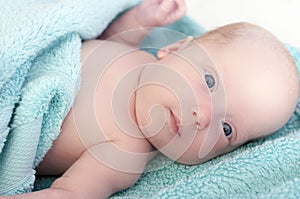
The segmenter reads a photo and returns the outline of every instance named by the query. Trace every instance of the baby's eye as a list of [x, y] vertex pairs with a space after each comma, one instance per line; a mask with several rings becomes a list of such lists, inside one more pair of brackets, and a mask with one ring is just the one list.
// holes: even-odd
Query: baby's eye
[[209, 74], [206, 74], [205, 76], [205, 80], [207, 85], [209, 89], [213, 88], [215, 84], [215, 80], [213, 76]]
[[230, 125], [228, 123], [224, 122], [223, 125], [223, 131], [226, 137], [229, 138], [231, 137], [232, 133], [232, 129]]

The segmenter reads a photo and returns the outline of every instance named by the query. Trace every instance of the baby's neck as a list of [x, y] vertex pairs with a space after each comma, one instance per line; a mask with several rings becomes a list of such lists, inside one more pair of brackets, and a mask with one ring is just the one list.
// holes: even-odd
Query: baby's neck
[[[82, 79], [89, 90], [92, 85], [95, 89], [95, 84], [98, 84], [97, 89], [102, 97], [105, 97], [110, 103], [110, 109], [112, 109], [114, 116], [119, 124], [122, 124], [126, 127], [134, 128], [132, 127], [138, 128], [138, 120], [136, 117], [136, 92], [138, 88], [141, 72], [145, 64], [156, 62], [156, 58], [152, 55], [144, 51], [138, 50], [126, 45], [115, 42], [109, 41], [92, 40], [84, 43], [83, 42], [81, 59], [83, 63], [83, 73]], [[85, 89], [80, 89], [84, 99], [86, 96]], [[94, 82], [90, 83], [91, 77], [96, 75]], [[102, 84], [98, 83], [102, 82]]]
[[[112, 64], [117, 67], [111, 69], [110, 68], [111, 72], [107, 72], [108, 78], [107, 84], [115, 84], [109, 87], [113, 87], [112, 96], [112, 101], [111, 106], [113, 110], [112, 110], [116, 118], [115, 119], [118, 124], [122, 124], [127, 129], [122, 129], [131, 132], [136, 132], [138, 137], [142, 137], [142, 132], [140, 132], [138, 120], [136, 112], [138, 104], [136, 102], [136, 94], [139, 89], [140, 84], [139, 83], [142, 72], [146, 64], [156, 62], [156, 58], [150, 54], [146, 52], [138, 50], [135, 50], [130, 52], [123, 55], [121, 59], [123, 59], [122, 63], [118, 63]], [[113, 79], [111, 82], [109, 79]]]

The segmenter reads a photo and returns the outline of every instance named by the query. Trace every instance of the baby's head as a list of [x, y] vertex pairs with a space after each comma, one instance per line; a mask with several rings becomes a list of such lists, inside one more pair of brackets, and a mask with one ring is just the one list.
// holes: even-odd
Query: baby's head
[[240, 137], [241, 141], [244, 142], [269, 135], [283, 126], [291, 116], [296, 106], [299, 95], [299, 86], [297, 69], [294, 60], [282, 43], [274, 36], [271, 33], [260, 27], [249, 23], [235, 23], [217, 29], [207, 33], [196, 39], [203, 47], [207, 52], [217, 67], [218, 72], [222, 79], [227, 99], [227, 115], [230, 115], [230, 111], [232, 110], [240, 122], [239, 126], [244, 126], [245, 131]]
[[[197, 102], [197, 107], [193, 106], [194, 102], [187, 99], [181, 100], [179, 96], [175, 97], [173, 92], [158, 84], [146, 86], [140, 89], [144, 104], [143, 109], [137, 110], [138, 122], [143, 127], [155, 122], [155, 114], [148, 116], [148, 111], [154, 105], [158, 104], [167, 110], [167, 123], [158, 133], [154, 134], [146, 129], [143, 133], [147, 136], [149, 142], [169, 157], [185, 164], [195, 164], [203, 162], [225, 153], [229, 152], [246, 142], [269, 135], [279, 129], [289, 120], [297, 104], [299, 88], [298, 79], [298, 73], [294, 61], [283, 45], [272, 34], [258, 26], [246, 23], [237, 23], [222, 27], [207, 33], [196, 39], [188, 38], [165, 48], [158, 52], [159, 63], [169, 67], [185, 78], [192, 90]], [[146, 69], [141, 77], [141, 81], [146, 76], [151, 80], [151, 69]], [[168, 74], [162, 70], [160, 75], [165, 78]], [[174, 82], [179, 91], [182, 84]], [[186, 131], [195, 131], [195, 135]], [[198, 66], [191, 68], [191, 63]], [[203, 48], [203, 52], [196, 50]], [[137, 94], [137, 100], [141, 99]], [[180, 149], [182, 153], [179, 156]]]

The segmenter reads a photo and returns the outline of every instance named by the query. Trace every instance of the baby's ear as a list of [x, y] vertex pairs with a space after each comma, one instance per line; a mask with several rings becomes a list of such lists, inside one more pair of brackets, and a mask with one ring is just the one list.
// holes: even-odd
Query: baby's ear
[[171, 54], [176, 51], [184, 47], [193, 40], [193, 37], [191, 36], [189, 36], [175, 43], [169, 45], [162, 48], [158, 51], [157, 56], [159, 60], [164, 58], [170, 54]]

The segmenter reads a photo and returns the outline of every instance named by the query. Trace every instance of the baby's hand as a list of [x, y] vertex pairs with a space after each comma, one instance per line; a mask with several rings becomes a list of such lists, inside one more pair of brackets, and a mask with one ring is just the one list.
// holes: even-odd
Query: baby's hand
[[170, 24], [178, 20], [184, 16], [186, 12], [186, 8], [185, 1], [183, 0], [143, 0], [136, 8], [136, 16], [141, 26], [146, 27], [162, 26]]

